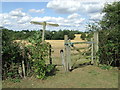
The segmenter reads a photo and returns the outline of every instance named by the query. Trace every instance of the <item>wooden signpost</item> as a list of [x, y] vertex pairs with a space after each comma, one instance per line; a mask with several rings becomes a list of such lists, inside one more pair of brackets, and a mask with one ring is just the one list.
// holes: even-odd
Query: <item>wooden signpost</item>
[[46, 21], [42, 22], [38, 22], [32, 21], [30, 23], [39, 25], [43, 25], [43, 29], [42, 36], [42, 41], [46, 40], [44, 39], [45, 35], [45, 33], [46, 25], [55, 26], [55, 27], [60, 26], [58, 24], [54, 24], [45, 22]]
[[[48, 23], [46, 21], [42, 22], [38, 22], [33, 21], [29, 22], [32, 24], [43, 25], [42, 40], [43, 43], [45, 39], [45, 30], [47, 25], [54, 26], [56, 27], [60, 25], [56, 24]], [[51, 45], [49, 45], [49, 60], [50, 64], [52, 64], [51, 51]]]

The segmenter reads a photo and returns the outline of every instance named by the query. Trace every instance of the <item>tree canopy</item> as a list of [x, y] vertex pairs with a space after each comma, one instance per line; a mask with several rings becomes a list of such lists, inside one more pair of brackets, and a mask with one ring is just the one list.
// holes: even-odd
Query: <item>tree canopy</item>
[[114, 2], [111, 4], [107, 4], [105, 5], [103, 11], [101, 12], [105, 14], [104, 15], [102, 19], [102, 20], [95, 24], [88, 25], [89, 29], [92, 30], [98, 30], [99, 32], [99, 49], [100, 63], [110, 65], [115, 65], [115, 67], [120, 60], [120, 49], [119, 51], [120, 45], [120, 28], [119, 30], [120, 26], [120, 14], [119, 16], [120, 10], [120, 2], [118, 1], [119, 2]]

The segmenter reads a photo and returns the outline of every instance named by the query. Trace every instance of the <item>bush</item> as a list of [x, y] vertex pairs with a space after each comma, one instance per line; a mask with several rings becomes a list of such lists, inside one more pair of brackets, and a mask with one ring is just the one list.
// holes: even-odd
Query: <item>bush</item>
[[21, 54], [21, 50], [18, 45], [19, 44], [13, 43], [12, 37], [11, 39], [12, 35], [12, 34], [9, 33], [12, 32], [6, 29], [3, 29], [2, 32], [2, 78], [5, 79], [8, 77], [15, 78], [15, 77], [19, 77], [18, 71], [18, 67], [21, 63], [22, 58], [23, 58]]
[[41, 37], [39, 32], [35, 33], [32, 38], [29, 38], [29, 42], [33, 44], [29, 46], [29, 48], [30, 50], [33, 63], [32, 69], [33, 67], [34, 73], [35, 73], [37, 78], [42, 79], [44, 79], [46, 77], [47, 73], [51, 72], [52, 68], [53, 70], [53, 65], [48, 65], [50, 66], [46, 65], [46, 61], [50, 59], [48, 58], [49, 52], [49, 45], [51, 44], [44, 42], [46, 41], [42, 42], [41, 39]]
[[103, 12], [104, 13], [105, 13], [104, 17], [103, 18], [100, 22], [100, 25], [102, 29], [100, 32], [100, 48], [99, 53], [100, 51], [100, 57], [101, 63], [109, 65], [118, 66], [120, 66], [117, 64], [120, 64], [120, 49], [119, 51], [120, 45], [120, 29], [119, 31], [120, 25], [120, 18], [119, 20], [120, 16], [119, 14], [120, 12], [120, 3], [119, 1], [117, 2], [113, 2], [112, 4], [108, 4], [104, 7]]
[[29, 42], [32, 43], [28, 45], [30, 46], [24, 46], [22, 42], [18, 43], [16, 43], [12, 40], [14, 40], [13, 35], [10, 30], [4, 29], [2, 31], [3, 35], [2, 36], [2, 47], [3, 45], [2, 52], [2, 78], [5, 79], [10, 78], [12, 81], [17, 82], [19, 81], [19, 78], [22, 78], [23, 71], [22, 70], [22, 61], [24, 61], [25, 67], [25, 74], [28, 75], [32, 74], [32, 76], [35, 72], [37, 78], [43, 79], [55, 69], [55, 66], [50, 64], [51, 65], [46, 65], [46, 61], [49, 60], [48, 54], [49, 55], [50, 44], [45, 42], [44, 43], [41, 41], [41, 37], [39, 32], [36, 32], [33, 36], [29, 38]]
[[81, 38], [83, 39], [81, 40], [85, 40], [86, 36], [85, 32], [84, 34], [83, 32], [80, 37]]
[[99, 59], [101, 64], [105, 64], [109, 66], [110, 66], [110, 65], [119, 67], [120, 61], [120, 37], [119, 33], [120, 35], [120, 29], [119, 31], [120, 25], [120, 18], [119, 20], [120, 16], [119, 14], [120, 12], [120, 2], [118, 1], [119, 2], [114, 2], [110, 4], [106, 4], [102, 12], [104, 13], [104, 15], [101, 21], [97, 22], [98, 23], [94, 23], [90, 25], [89, 24], [89, 28], [94, 31], [99, 31], [99, 54], [98, 52], [99, 56]]
[[98, 33], [100, 34], [99, 37], [100, 37], [99, 42], [100, 40], [99, 47], [100, 47], [99, 50], [100, 63], [110, 65], [116, 66], [118, 64], [116, 62], [120, 60], [119, 57], [120, 59], [119, 54], [119, 49], [117, 48], [120, 48], [120, 45], [118, 41], [118, 37], [117, 37], [120, 32], [117, 30], [111, 30], [113, 31], [105, 30], [107, 31], [102, 31]]
[[92, 32], [88, 33], [88, 35], [86, 36], [86, 40], [89, 41], [91, 41], [91, 39], [93, 36], [93, 32]]

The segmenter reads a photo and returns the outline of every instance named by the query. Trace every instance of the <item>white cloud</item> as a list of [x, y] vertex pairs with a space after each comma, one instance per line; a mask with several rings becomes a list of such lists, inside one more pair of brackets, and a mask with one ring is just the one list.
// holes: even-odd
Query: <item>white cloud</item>
[[[95, 20], [100, 20], [102, 18], [103, 14], [100, 14], [101, 9], [102, 11], [103, 5], [106, 1], [109, 2], [110, 2], [110, 0], [89, 0], [91, 1], [85, 0], [53, 0], [48, 2], [47, 7], [52, 9], [56, 12], [63, 14], [69, 14], [68, 16], [64, 17], [53, 17], [49, 16], [39, 17], [33, 17], [24, 12], [23, 12], [21, 8], [13, 10], [8, 13], [4, 13], [0, 14], [0, 26], [2, 25], [9, 29], [17, 30], [21, 30], [26, 29], [33, 30], [31, 29], [37, 30], [42, 29], [42, 26], [40, 25], [35, 25], [30, 23], [30, 21], [36, 21], [41, 22], [46, 21], [50, 23], [56, 23], [60, 25], [61, 26], [57, 27], [47, 26], [47, 30], [55, 30], [64, 29], [81, 30], [79, 31], [85, 30], [85, 25], [86, 21], [89, 21], [86, 19], [90, 19], [90, 21]], [[37, 10], [35, 9], [31, 9], [28, 11], [38, 13], [44, 13], [44, 9]], [[112, 3], [114, 1], [112, 0], [111, 0]]]
[[18, 22], [19, 24], [23, 24], [31, 21], [31, 17], [29, 16], [24, 16], [26, 17], [22, 17]]
[[32, 21], [36, 21], [41, 22], [45, 21], [50, 22], [61, 22], [65, 19], [61, 17], [54, 17], [46, 16], [44, 17], [36, 17], [32, 19]]
[[1, 23], [0, 21], [0, 26], [3, 26], [9, 29], [18, 30], [26, 29], [31, 28], [34, 28], [36, 26], [32, 27], [31, 27], [32, 25], [31, 26], [30, 22], [32, 18], [32, 17], [24, 12], [22, 12], [22, 9], [17, 9], [13, 10], [8, 13], [4, 13], [0, 14], [1, 19], [0, 17], [0, 19]]
[[77, 24], [82, 24], [84, 22], [85, 18], [81, 18], [76, 20], [73, 22]]
[[29, 12], [36, 13], [44, 13], [44, 9], [37, 10], [35, 9], [30, 9]]
[[102, 14], [100, 13], [94, 13], [96, 14], [91, 14], [89, 15], [91, 20], [101, 20], [104, 15], [102, 12]]
[[17, 8], [19, 9], [16, 9], [10, 12], [9, 14], [12, 16], [18, 17], [22, 17], [26, 15], [27, 14], [22, 12], [22, 8]]
[[53, 1], [49, 1], [47, 5], [47, 8], [50, 8], [54, 10], [55, 12], [63, 14], [67, 14], [80, 12], [89, 13], [95, 13], [99, 12], [103, 9], [103, 5], [106, 3], [110, 3], [114, 1], [120, 1], [118, 0], [89, 0], [91, 1], [85, 0], [51, 0]]
[[52, 23], [56, 23], [60, 25], [61, 26], [80, 26], [82, 22], [83, 23], [85, 19], [85, 18], [80, 17], [80, 15], [76, 13], [70, 15], [66, 18], [60, 17], [52, 17], [48, 16], [42, 17], [36, 17], [31, 20], [32, 21], [42, 22], [45, 21]]
[[8, 20], [4, 20], [3, 22], [3, 26], [4, 24], [9, 25], [12, 23]]
[[54, 0], [49, 2], [48, 1], [47, 7], [50, 8], [51, 8], [56, 11], [56, 12], [65, 14], [68, 13], [73, 13], [77, 11], [78, 11], [78, 10], [80, 6], [80, 5], [79, 1], [72, 0], [66, 1], [68, 0]]
[[72, 19], [80, 17], [80, 15], [76, 13], [70, 15], [69, 14], [68, 19]]
[[85, 21], [85, 18], [82, 18], [78, 13], [74, 13], [70, 15], [69, 14], [66, 18], [64, 17], [53, 17], [49, 16], [39, 17], [33, 17], [29, 15], [22, 11], [22, 9], [16, 9], [9, 12], [10, 13], [6, 13], [0, 14], [0, 16], [1, 16], [3, 20], [2, 21], [0, 17], [0, 19], [2, 22], [1, 21], [0, 25], [2, 25], [7, 28], [15, 30], [16, 30], [31, 29], [29, 30], [34, 29], [42, 29], [42, 26], [40, 25], [35, 25], [30, 23], [30, 21], [36, 21], [41, 22], [46, 21], [50, 23], [55, 23], [60, 25], [61, 26], [57, 27], [48, 26], [47, 29], [54, 29], [54, 30], [58, 29], [56, 30], [61, 29], [71, 29], [69, 28], [73, 29], [71, 28], [75, 29], [79, 29], [77, 28], [81, 26], [80, 25]]
[[88, 4], [84, 5], [85, 11], [85, 12], [90, 13], [94, 13], [101, 12], [104, 6], [104, 4], [98, 3], [94, 4]]
[[0, 17], [4, 19], [6, 19], [10, 18], [9, 15], [10, 14], [4, 13], [2, 14], [0, 14]]

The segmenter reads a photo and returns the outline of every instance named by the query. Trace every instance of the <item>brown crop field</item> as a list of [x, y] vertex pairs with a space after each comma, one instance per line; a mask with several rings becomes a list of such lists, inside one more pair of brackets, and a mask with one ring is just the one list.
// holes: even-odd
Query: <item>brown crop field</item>
[[[54, 51], [53, 55], [57, 57], [59, 57], [59, 51], [62, 49], [64, 49], [64, 40], [46, 40], [46, 42], [49, 42], [51, 44]], [[71, 40], [71, 42], [84, 42], [86, 40], [82, 40], [80, 37], [81, 34], [77, 34], [74, 36], [76, 36], [74, 40]], [[87, 45], [88, 44], [83, 44], [79, 45], [80, 44], [74, 46], [77, 47], [86, 47]]]
[[[60, 55], [60, 50], [63, 49], [64, 51], [64, 40], [47, 40], [45, 41], [50, 43], [52, 47], [52, 52], [53, 50], [52, 55], [53, 63], [56, 64], [61, 64], [62, 60], [61, 62]], [[74, 40], [71, 40], [71, 42], [85, 42], [85, 40], [82, 40], [80, 37], [81, 34], [77, 34], [74, 36], [76, 36]], [[87, 44], [75, 44], [77, 45], [73, 45], [78, 48], [81, 47], [86, 47], [89, 45]], [[77, 52], [75, 51], [74, 51], [75, 53]]]

